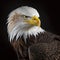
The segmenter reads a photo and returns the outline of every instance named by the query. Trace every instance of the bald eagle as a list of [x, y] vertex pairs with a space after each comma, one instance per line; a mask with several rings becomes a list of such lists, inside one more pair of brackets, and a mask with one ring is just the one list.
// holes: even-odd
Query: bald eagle
[[18, 58], [18, 60], [60, 60], [60, 36], [56, 35], [52, 33], [48, 32], [41, 28], [41, 22], [39, 18], [40, 16], [37, 10], [34, 8], [27, 6], [24, 6], [20, 7], [14, 10], [10, 13], [8, 19], [7, 20], [8, 26], [7, 24], [8, 35], [10, 39], [10, 41], [17, 54]]

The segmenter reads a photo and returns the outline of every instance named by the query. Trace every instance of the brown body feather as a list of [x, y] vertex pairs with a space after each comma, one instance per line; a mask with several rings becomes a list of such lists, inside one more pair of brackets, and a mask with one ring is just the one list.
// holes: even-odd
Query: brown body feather
[[25, 44], [23, 37], [19, 38], [16, 42], [16, 40], [11, 41], [11, 43], [16, 51], [18, 58], [18, 60], [60, 60], [60, 36], [58, 36], [48, 32], [43, 32], [45, 33], [41, 33], [36, 36], [37, 37], [31, 36], [30, 35], [30, 39], [28, 36], [27, 41]]

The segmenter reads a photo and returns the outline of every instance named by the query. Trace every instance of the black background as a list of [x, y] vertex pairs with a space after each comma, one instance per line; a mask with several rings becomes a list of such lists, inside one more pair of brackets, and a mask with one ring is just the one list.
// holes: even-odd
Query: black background
[[42, 23], [41, 26], [43, 28], [47, 31], [51, 32], [55, 34], [60, 35], [60, 9], [59, 11], [60, 7], [60, 4], [58, 0], [57, 1], [51, 0], [53, 1], [49, 0], [43, 0], [45, 1], [41, 0], [43, 1], [39, 0], [11, 0], [13, 1], [9, 0], [8, 1], [6, 0], [1, 0], [0, 3], [0, 16], [1, 14], [0, 19], [0, 51], [1, 57], [0, 58], [2, 58], [2, 60], [3, 60], [4, 57], [6, 60], [13, 59], [15, 58], [15, 60], [17, 59], [15, 52], [9, 41], [7, 31], [7, 26], [6, 21], [7, 23], [8, 14], [13, 10], [21, 6], [25, 6], [23, 5], [28, 6], [26, 5], [33, 7], [37, 9], [40, 14], [40, 18]]

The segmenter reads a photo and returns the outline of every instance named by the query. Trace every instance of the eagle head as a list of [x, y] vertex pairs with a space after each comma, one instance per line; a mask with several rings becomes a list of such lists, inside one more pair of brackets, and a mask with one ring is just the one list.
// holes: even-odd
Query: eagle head
[[45, 31], [40, 27], [41, 23], [41, 22], [39, 18], [40, 17], [38, 11], [34, 8], [26, 6], [21, 6], [23, 7], [20, 7], [12, 11], [9, 15], [8, 20], [7, 18], [8, 27], [7, 25], [8, 33], [11, 41], [12, 40], [15, 38], [17, 40], [19, 37], [20, 39], [22, 35], [23, 36], [25, 41], [28, 35], [30, 38], [30, 35], [34, 35], [35, 36], [39, 33]]

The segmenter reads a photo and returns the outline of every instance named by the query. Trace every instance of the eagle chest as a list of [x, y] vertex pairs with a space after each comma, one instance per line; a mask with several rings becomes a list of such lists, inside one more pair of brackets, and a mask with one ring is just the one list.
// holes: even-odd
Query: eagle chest
[[[46, 35], [48, 34], [41, 34], [43, 35], [39, 35], [35, 38], [34, 36], [30, 36], [32, 37], [28, 38], [27, 37], [26, 44], [23, 38], [21, 39], [16, 40], [18, 41], [14, 40], [11, 42], [13, 46], [16, 51], [18, 58], [18, 60], [60, 60], [60, 41], [57, 41], [56, 39], [57, 37], [53, 35], [48, 35], [50, 34]], [[53, 37], [50, 37], [51, 36]], [[54, 40], [54, 38], [55, 38], [55, 39]]]

